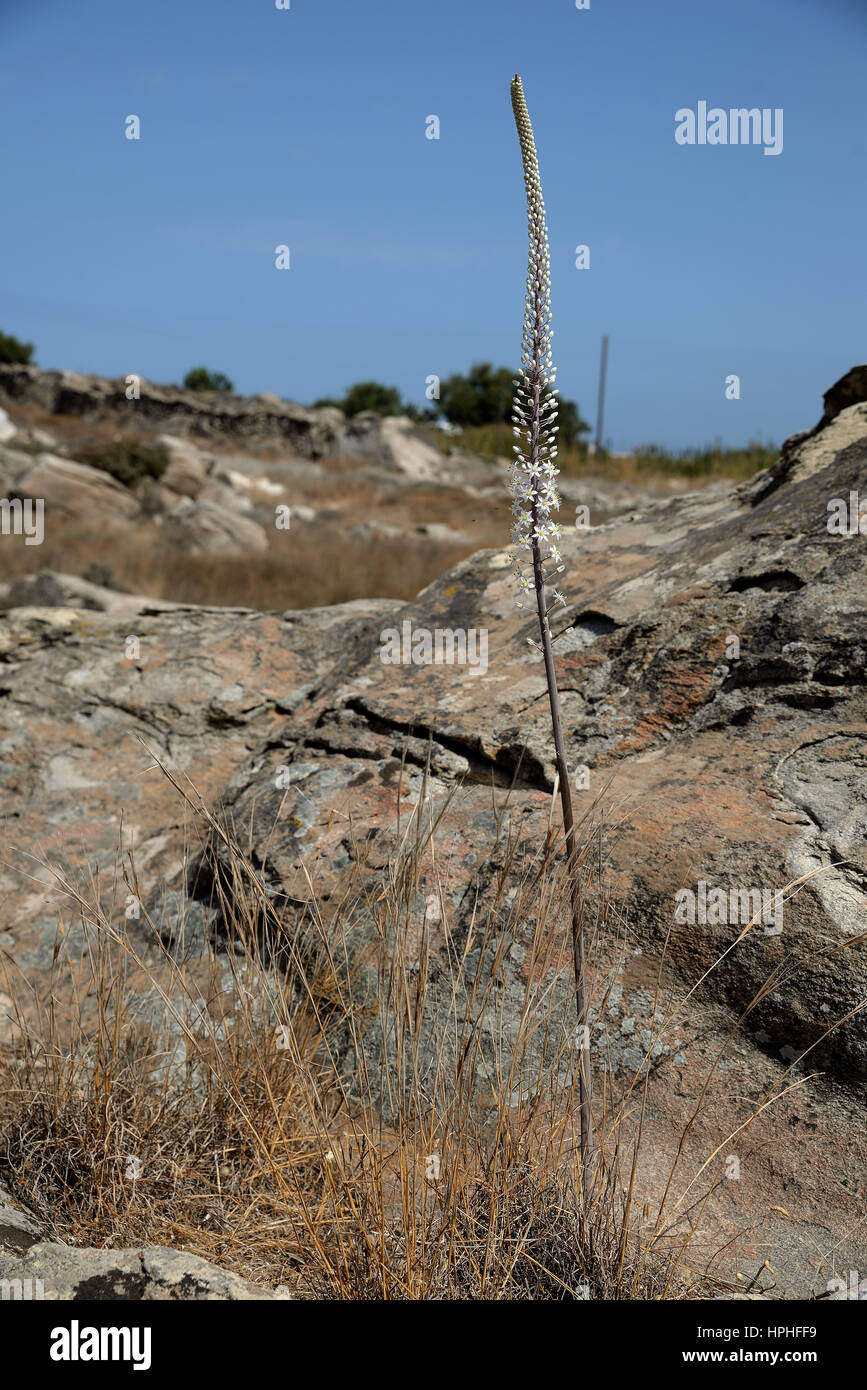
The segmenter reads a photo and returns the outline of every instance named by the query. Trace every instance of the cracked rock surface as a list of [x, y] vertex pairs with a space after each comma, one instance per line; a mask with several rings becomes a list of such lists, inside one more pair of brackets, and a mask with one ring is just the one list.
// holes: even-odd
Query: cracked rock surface
[[[610, 884], [625, 915], [627, 948], [614, 989], [595, 1024], [614, 1066], [631, 1066], [652, 1019], [657, 962], [667, 940], [666, 978], [690, 988], [728, 946], [724, 962], [694, 996], [682, 1038], [661, 1059], [647, 1130], [660, 1173], [700, 1088], [700, 1069], [772, 972], [778, 973], [726, 1064], [732, 1112], [722, 1102], [712, 1119], [736, 1129], [737, 1102], [778, 1083], [787, 1066], [821, 1072], [768, 1115], [742, 1182], [724, 1184], [712, 1207], [721, 1230], [749, 1227], [742, 1260], [771, 1258], [785, 1295], [821, 1289], [834, 1261], [867, 1262], [862, 1231], [867, 1030], [863, 1012], [823, 1035], [867, 998], [864, 933], [867, 922], [867, 696], [865, 692], [866, 535], [829, 532], [829, 502], [867, 493], [867, 406], [858, 390], [836, 384], [819, 427], [788, 440], [775, 467], [743, 484], [679, 496], [563, 539], [567, 597], [555, 648], [570, 766], [588, 771], [577, 808], [604, 807]], [[42, 861], [111, 871], [120, 845], [134, 848], [139, 879], [154, 911], [187, 895], [212, 914], [208, 874], [184, 871], [185, 813], [149, 749], [234, 822], [276, 902], [302, 908], [312, 894], [336, 899], [349, 874], [383, 882], [409, 813], [422, 794], [452, 798], [444, 890], [458, 917], [482, 898], [496, 868], [497, 824], [506, 797], [510, 822], [531, 843], [544, 839], [553, 787], [552, 751], [542, 659], [530, 646], [535, 614], [517, 609], [506, 552], [481, 550], [407, 603], [379, 600], [285, 614], [191, 608], [116, 595], [54, 575], [41, 606], [11, 607], [0, 615], [0, 801], [3, 815], [0, 943], [35, 981], [51, 966], [58, 888]], [[412, 629], [487, 630], [487, 666], [389, 664], [381, 660], [382, 633], [410, 622]], [[781, 929], [759, 920], [738, 943], [744, 923], [675, 920], [676, 893], [703, 884], [726, 891], [786, 890]], [[520, 946], [506, 959], [506, 995], [520, 1008], [522, 971]]]

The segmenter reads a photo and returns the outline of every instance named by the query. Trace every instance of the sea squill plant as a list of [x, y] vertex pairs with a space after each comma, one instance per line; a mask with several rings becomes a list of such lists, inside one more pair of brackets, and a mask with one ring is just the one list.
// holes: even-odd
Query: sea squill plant
[[557, 393], [551, 347], [550, 268], [546, 219], [534, 137], [520, 77], [516, 74], [511, 84], [511, 100], [522, 153], [528, 217], [529, 254], [521, 360], [513, 404], [514, 459], [510, 476], [514, 522], [511, 538], [521, 554], [512, 557], [520, 592], [519, 607], [527, 595], [535, 596], [549, 700], [569, 878], [577, 1027], [580, 1049], [578, 1070], [581, 1162], [585, 1174], [593, 1146], [585, 946], [578, 855], [549, 614], [566, 601], [553, 581], [565, 569], [557, 542], [562, 532], [554, 514], [560, 509], [556, 478]]

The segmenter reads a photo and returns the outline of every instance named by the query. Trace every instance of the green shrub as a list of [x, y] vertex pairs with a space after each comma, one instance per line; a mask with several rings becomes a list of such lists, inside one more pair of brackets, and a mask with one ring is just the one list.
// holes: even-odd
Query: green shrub
[[130, 487], [145, 479], [159, 479], [165, 471], [166, 461], [160, 451], [133, 438], [123, 438], [106, 443], [97, 443], [75, 449], [75, 461], [107, 472], [124, 486]]
[[724, 448], [719, 445], [710, 445], [702, 449], [692, 448], [673, 453], [658, 445], [641, 445], [634, 450], [635, 465], [639, 472], [666, 474], [691, 478], [726, 477], [736, 479], [746, 479], [775, 463], [780, 454], [773, 444], [752, 441], [743, 448]]
[[234, 384], [226, 375], [220, 372], [212, 372], [204, 367], [198, 367], [189, 371], [185, 377], [183, 384], [186, 389], [198, 391], [212, 391], [231, 395], [234, 391]]
[[[449, 422], [463, 430], [510, 422], [515, 371], [505, 367], [494, 369], [490, 363], [477, 363], [472, 366], [467, 375], [453, 374], [441, 383], [439, 406], [441, 412]], [[561, 399], [558, 406], [559, 446], [565, 450], [580, 444], [580, 436], [589, 432], [590, 427], [581, 417], [577, 405], [572, 401]]]
[[395, 387], [389, 387], [375, 381], [362, 381], [349, 388], [343, 401], [339, 404], [347, 416], [353, 416], [363, 411], [372, 411], [383, 416], [393, 416], [403, 413], [403, 406], [399, 390]]
[[34, 344], [29, 343], [23, 343], [13, 336], [0, 332], [0, 364], [29, 364], [36, 365], [33, 361]]

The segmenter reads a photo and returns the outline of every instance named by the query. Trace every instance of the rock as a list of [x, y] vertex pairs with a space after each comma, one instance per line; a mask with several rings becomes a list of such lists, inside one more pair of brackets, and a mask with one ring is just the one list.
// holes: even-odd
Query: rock
[[263, 527], [238, 511], [214, 501], [204, 499], [177, 507], [163, 518], [162, 525], [167, 537], [193, 551], [243, 555], [253, 552], [265, 552], [268, 547], [267, 535]]
[[5, 1186], [0, 1181], [0, 1260], [5, 1255], [20, 1256], [41, 1239], [41, 1233], [38, 1223], [32, 1213], [16, 1200]]
[[867, 365], [859, 365], [851, 369], [825, 393], [823, 400], [824, 412], [818, 429], [830, 423], [844, 410], [854, 405], [867, 402]]
[[15, 436], [15, 443], [17, 447], [33, 452], [44, 451], [62, 452], [66, 447], [61, 445], [54, 434], [44, 429], [33, 427], [18, 430]]
[[62, 1244], [40, 1241], [31, 1245], [24, 1255], [0, 1254], [0, 1281], [34, 1281], [29, 1288], [40, 1288], [41, 1295], [47, 1301], [95, 1301], [112, 1300], [135, 1301], [194, 1301], [276, 1299], [278, 1295], [192, 1254], [162, 1246], [150, 1246], [120, 1250], [73, 1248]]
[[[135, 845], [142, 892], [152, 894], [153, 920], [165, 918], [166, 893], [178, 892], [178, 830], [185, 816], [163, 774], [154, 774], [151, 750], [178, 771], [188, 770], [205, 801], [215, 803], [234, 774], [287, 721], [276, 704], [312, 693], [355, 649], [368, 650], [374, 633], [399, 605], [385, 600], [358, 601], [333, 608], [276, 614], [224, 608], [196, 608], [98, 590], [99, 611], [62, 605], [63, 596], [76, 597], [69, 575], [50, 575], [35, 593], [60, 602], [62, 606], [16, 607], [0, 613], [0, 653], [4, 695], [0, 702], [0, 802], [4, 808], [3, 854], [0, 858], [0, 930], [10, 929], [14, 940], [13, 957], [38, 979], [43, 962], [50, 967], [60, 896], [51, 872], [35, 867], [30, 856], [36, 842], [41, 856], [74, 873], [80, 844], [88, 844], [88, 863], [111, 877], [120, 829], [119, 815], [125, 807], [124, 842]], [[128, 656], [130, 634], [138, 639], [138, 655]], [[109, 611], [112, 600], [131, 605], [118, 614]]]
[[154, 442], [154, 449], [165, 461], [166, 466], [160, 480], [162, 486], [172, 492], [193, 498], [198, 496], [207, 478], [207, 470], [206, 463], [197, 447], [190, 442], [170, 435], [159, 435]]
[[218, 464], [212, 469], [211, 476], [215, 481], [232, 489], [241, 489], [245, 491], [251, 487], [252, 480], [248, 475], [231, 468]]
[[118, 428], [136, 431], [149, 426], [158, 426], [174, 437], [180, 432], [214, 440], [222, 436], [278, 439], [306, 458], [326, 457], [336, 452], [344, 425], [343, 413], [332, 408], [311, 409], [275, 398], [241, 397], [214, 392], [198, 392], [171, 386], [158, 386], [141, 378], [139, 399], [126, 399], [126, 377], [110, 380], [68, 371], [47, 371], [28, 365], [0, 365], [0, 397], [12, 402], [21, 401], [34, 404], [50, 414], [75, 416], [91, 420], [111, 420]]
[[99, 584], [85, 578], [42, 569], [35, 573], [0, 585], [0, 610], [23, 608], [57, 608], [80, 609], [111, 614], [128, 620], [145, 611], [159, 612], [171, 610], [179, 606], [167, 601], [129, 594], [103, 584]]
[[[259, 474], [247, 479], [247, 485], [253, 489], [274, 497], [284, 494], [286, 490], [284, 485], [271, 479], [265, 475]], [[304, 512], [313, 513], [305, 519], [313, 519], [315, 513], [310, 507], [303, 507]]]
[[4, 410], [0, 409], [0, 445], [5, 444], [15, 437], [18, 432], [17, 427], [13, 424], [8, 415]]
[[[707, 1155], [764, 1097], [800, 1083], [757, 1119], [744, 1154], [744, 1181], [718, 1183], [706, 1210], [714, 1232], [757, 1269], [771, 1248], [781, 1296], [806, 1296], [818, 1278], [804, 1251], [833, 1249], [847, 1268], [867, 1267], [867, 1248], [860, 1230], [867, 1044], [860, 1014], [823, 1036], [867, 995], [863, 930], [867, 865], [863, 788], [867, 759], [865, 537], [828, 532], [829, 503], [867, 489], [867, 403], [853, 402], [819, 427], [788, 439], [775, 466], [747, 482], [657, 501], [588, 531], [568, 529], [562, 543], [568, 607], [554, 625], [565, 734], [579, 815], [604, 816], [600, 846], [615, 907], [597, 932], [591, 1057], [620, 1086], [640, 1063], [657, 1021], [656, 988], [666, 1001], [696, 988], [673, 1036], [655, 1044], [646, 1115], [642, 1202], [663, 1189], [670, 1159], [719, 1049], [712, 1102], [691, 1131]], [[415, 907], [429, 939], [425, 1027], [414, 1059], [423, 1083], [444, 1057], [455, 946], [468, 971], [498, 967], [496, 1003], [480, 1005], [485, 1054], [493, 1066], [498, 1038], [512, 1042], [529, 986], [533, 922], [509, 918], [508, 846], [540, 855], [552, 816], [553, 761], [542, 660], [526, 641], [535, 632], [532, 610], [518, 610], [505, 548], [469, 556], [408, 603], [382, 602], [287, 614], [141, 608], [139, 660], [125, 660], [126, 620], [67, 607], [14, 608], [0, 617], [3, 682], [0, 782], [10, 813], [0, 871], [0, 903], [17, 962], [35, 980], [50, 978], [57, 890], [29, 858], [34, 843], [71, 873], [83, 843], [89, 871], [111, 873], [121, 813], [151, 916], [173, 891], [203, 907], [193, 937], [203, 940], [222, 848], [213, 839], [185, 882], [178, 878], [188, 831], [174, 791], [152, 775], [140, 739], [192, 777], [206, 804], [226, 808], [290, 931], [315, 894], [333, 904], [352, 893], [354, 950], [361, 964], [375, 934], [367, 904], [384, 894], [412, 813], [425, 795], [444, 820], [436, 866], [423, 862]], [[383, 663], [383, 631], [487, 631], [486, 667]], [[799, 878], [779, 922], [676, 918], [682, 892], [699, 901], [701, 884], [740, 894], [780, 891]], [[530, 1039], [513, 1097], [528, 1096], [572, 1019], [568, 946], [552, 976], [554, 1029]], [[372, 1016], [362, 1044], [373, 1061], [388, 1047], [391, 1014]], [[487, 945], [469, 933], [488, 920], [496, 925]], [[356, 1058], [347, 1044], [340, 1061], [350, 1078]], [[445, 910], [427, 915], [434, 886]]]
[[247, 489], [212, 477], [207, 479], [199, 493], [199, 501], [212, 503], [222, 509], [247, 515], [251, 509], [251, 502]]
[[14, 479], [15, 494], [24, 498], [43, 499], [46, 507], [46, 526], [50, 525], [51, 512], [80, 519], [114, 521], [128, 520], [138, 515], [140, 510], [138, 500], [108, 473], [49, 453], [39, 453]]
[[16, 479], [32, 465], [32, 456], [25, 452], [0, 446], [0, 495], [7, 496], [14, 493]]
[[436, 543], [451, 546], [462, 546], [466, 544], [467, 538], [464, 534], [449, 526], [441, 523], [428, 523], [415, 526], [415, 532]]
[[353, 539], [366, 542], [385, 540], [403, 539], [407, 535], [404, 527], [375, 519], [363, 521], [350, 528], [348, 535]]
[[406, 417], [382, 417], [372, 412], [361, 412], [349, 420], [340, 448], [341, 456], [371, 458], [391, 469], [399, 472], [414, 480], [439, 479], [445, 471], [443, 455], [420, 437], [412, 422]]

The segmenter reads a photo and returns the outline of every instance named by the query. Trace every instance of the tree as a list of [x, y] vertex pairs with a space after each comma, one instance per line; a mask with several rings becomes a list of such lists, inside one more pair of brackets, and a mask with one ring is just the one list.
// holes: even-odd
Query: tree
[[32, 364], [32, 358], [34, 350], [34, 345], [30, 343], [23, 343], [13, 336], [0, 332], [0, 364]]
[[[510, 421], [516, 373], [505, 367], [494, 369], [490, 363], [478, 363], [471, 367], [467, 375], [455, 374], [447, 378], [440, 386], [440, 410], [450, 423], [461, 428], [506, 422]], [[580, 443], [580, 436], [590, 431], [590, 425], [581, 418], [577, 405], [571, 401], [560, 399], [558, 409], [559, 442], [564, 449], [575, 447]]]
[[565, 449], [576, 448], [582, 444], [581, 435], [589, 433], [591, 429], [590, 425], [581, 418], [577, 403], [560, 398], [557, 415], [557, 423], [559, 427], [558, 442]]
[[398, 388], [385, 386], [375, 381], [365, 381], [354, 384], [347, 392], [341, 406], [347, 416], [352, 416], [363, 411], [372, 411], [380, 415], [389, 416], [397, 415], [403, 413], [403, 405]]
[[453, 424], [463, 428], [500, 422], [507, 422], [510, 418], [514, 373], [505, 367], [494, 369], [490, 363], [473, 364], [467, 375], [453, 374], [440, 384], [440, 411]]
[[198, 367], [189, 371], [185, 377], [183, 384], [186, 389], [198, 391], [212, 391], [228, 394], [234, 393], [234, 384], [226, 375], [220, 372], [210, 372], [206, 367]]

